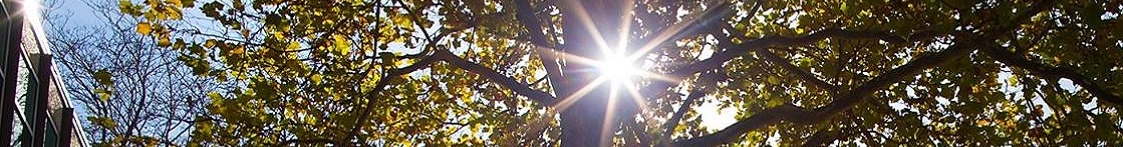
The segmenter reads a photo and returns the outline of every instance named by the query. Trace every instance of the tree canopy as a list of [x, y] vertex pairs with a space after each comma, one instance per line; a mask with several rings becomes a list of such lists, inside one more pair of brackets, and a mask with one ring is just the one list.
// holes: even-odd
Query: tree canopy
[[[179, 61], [193, 68], [194, 74], [234, 83], [239, 86], [210, 93], [206, 113], [196, 116], [189, 145], [248, 146], [273, 145], [327, 145], [354, 146], [466, 144], [504, 146], [599, 146], [608, 145], [668, 146], [767, 145], [909, 144], [918, 145], [1123, 145], [1119, 107], [1123, 102], [1123, 40], [1123, 22], [1118, 19], [1123, 2], [1115, 0], [842, 0], [812, 1], [756, 0], [752, 1], [606, 0], [433, 0], [246, 0], [199, 2], [192, 0], [120, 0], [120, 11], [142, 19], [134, 29], [158, 41], [155, 45], [180, 52]], [[736, 109], [738, 122], [713, 132], [702, 126], [697, 108], [707, 101]], [[623, 53], [640, 74], [605, 79], [605, 57]]]

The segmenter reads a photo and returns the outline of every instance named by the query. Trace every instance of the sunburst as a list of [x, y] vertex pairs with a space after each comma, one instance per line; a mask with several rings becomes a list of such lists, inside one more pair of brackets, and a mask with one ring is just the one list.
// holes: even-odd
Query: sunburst
[[[628, 35], [634, 30], [630, 30], [633, 19], [632, 13], [634, 4], [634, 0], [627, 0], [623, 8], [624, 16], [619, 20], [620, 28], [611, 29], [596, 25], [582, 4], [576, 4], [576, 1], [567, 1], [576, 15], [580, 25], [586, 28], [600, 28], [602, 29], [586, 29], [592, 40], [596, 48], [602, 53], [599, 57], [593, 56], [585, 57], [565, 54], [561, 56], [566, 64], [583, 64], [593, 68], [588, 70], [595, 71], [595, 78], [586, 85], [582, 86], [553, 106], [559, 110], [565, 110], [580, 98], [593, 98], [584, 96], [597, 88], [604, 86], [610, 87], [609, 91], [607, 108], [605, 114], [605, 130], [601, 130], [602, 137], [610, 137], [613, 130], [608, 130], [615, 119], [616, 110], [622, 107], [635, 107], [641, 110], [647, 109], [646, 102], [647, 98], [638, 90], [646, 81], [663, 81], [676, 82], [680, 80], [650, 71], [653, 63], [644, 61], [654, 49], [661, 44], [672, 39], [673, 35], [686, 30], [690, 30], [686, 26], [697, 21], [696, 18], [687, 18], [680, 23], [675, 24], [648, 36], [643, 42], [634, 42], [634, 48], [629, 46], [629, 41], [635, 39]], [[601, 30], [618, 30], [616, 36], [599, 36]], [[637, 103], [618, 103], [622, 100], [631, 100]], [[636, 104], [633, 106], [625, 106], [621, 104]]]

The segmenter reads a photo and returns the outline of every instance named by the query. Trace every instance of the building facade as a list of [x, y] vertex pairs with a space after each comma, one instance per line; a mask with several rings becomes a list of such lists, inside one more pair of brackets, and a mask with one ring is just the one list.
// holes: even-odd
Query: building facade
[[79, 122], [75, 117], [74, 111], [60, 77], [56, 72], [57, 68], [53, 64], [49, 43], [45, 36], [39, 7], [41, 3], [36, 0], [4, 0], [0, 3], [3, 7], [0, 29], [3, 34], [4, 41], [0, 42], [2, 65], [0, 75], [3, 79], [0, 93], [2, 113], [0, 120], [0, 139], [4, 144], [0, 146], [45, 147], [68, 146], [88, 146]]

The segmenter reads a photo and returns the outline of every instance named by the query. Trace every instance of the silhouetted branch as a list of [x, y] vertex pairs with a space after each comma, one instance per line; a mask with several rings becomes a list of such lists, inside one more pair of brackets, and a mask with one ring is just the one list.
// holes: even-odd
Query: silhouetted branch
[[[390, 70], [384, 73], [376, 84], [372, 91], [368, 93], [367, 97], [373, 97], [373, 95], [379, 93], [389, 84], [390, 80], [385, 78], [397, 78], [400, 76], [428, 67], [433, 63], [437, 61], [432, 54], [428, 56], [425, 56], [413, 64], [403, 68]], [[357, 135], [361, 127], [365, 125], [369, 116], [372, 106], [378, 101], [368, 101], [364, 106], [365, 106], [361, 112], [359, 119], [356, 120], [356, 125], [351, 130], [349, 134], [344, 140], [348, 140]], [[424, 47], [424, 51], [436, 51], [439, 49], [435, 49], [436, 42], [442, 39], [451, 33], [461, 31], [465, 29], [474, 27], [477, 25], [472, 25], [461, 28], [452, 28], [441, 33], [433, 39], [431, 39]], [[413, 56], [421, 56], [419, 55], [410, 55]], [[373, 67], [375, 64], [371, 64]]]
[[700, 87], [696, 87], [687, 97], [682, 103], [679, 108], [668, 120], [663, 126], [665, 129], [662, 136], [669, 139], [671, 136], [673, 131], [682, 119], [686, 112], [691, 109], [691, 104], [697, 99], [706, 95], [706, 94], [714, 89], [714, 83], [718, 81], [723, 81], [729, 77], [723, 76], [719, 76], [717, 72], [710, 72], [705, 74], [701, 77], [697, 83], [701, 83]]
[[989, 48], [981, 50], [987, 55], [997, 60], [998, 61], [1011, 66], [1026, 70], [1034, 74], [1052, 77], [1061, 77], [1069, 79], [1075, 84], [1079, 85], [1094, 96], [1106, 102], [1118, 105], [1123, 105], [1123, 98], [1117, 95], [1112, 94], [1108, 89], [1094, 80], [1076, 72], [1076, 70], [1064, 67], [1053, 67], [1029, 60], [1022, 56], [1001, 47], [992, 43], [986, 46]]
[[[955, 44], [942, 51], [918, 58], [874, 78], [851, 90], [847, 94], [837, 97], [827, 105], [813, 109], [809, 109], [789, 104], [763, 110], [726, 128], [715, 133], [674, 143], [674, 146], [715, 146], [735, 141], [743, 134], [753, 130], [783, 121], [799, 124], [811, 124], [824, 121], [841, 111], [846, 110], [867, 99], [876, 91], [901, 80], [919, 73], [924, 70], [938, 66], [968, 54], [974, 50], [969, 46], [992, 42], [996, 39], [991, 36], [996, 36], [1009, 32], [1021, 23], [1010, 23], [1011, 25], [997, 27], [994, 29], [975, 36], [956, 36]], [[1023, 13], [1017, 17], [1018, 22], [1026, 21], [1028, 17], [1052, 7], [1053, 0], [1045, 0], [1029, 9], [1028, 13]]]
[[[853, 31], [834, 28], [830, 28], [801, 37], [767, 36], [740, 44], [737, 44], [729, 47], [725, 47], [727, 50], [715, 53], [709, 58], [674, 69], [671, 73], [665, 74], [666, 77], [679, 78], [686, 77], [702, 71], [720, 68], [724, 63], [753, 51], [757, 51], [772, 47], [781, 47], [802, 46], [809, 45], [816, 42], [831, 38], [842, 39], [880, 39], [892, 43], [900, 43], [913, 42], [936, 36], [938, 33], [921, 32], [913, 34], [906, 38], [884, 31]], [[650, 98], [657, 98], [662, 97], [666, 94], [665, 90], [670, 87], [676, 84], [668, 81], [656, 81], [640, 90], [644, 92], [644, 96]]]
[[559, 90], [559, 88], [566, 88], [561, 85], [568, 85], [563, 83], [564, 75], [562, 75], [560, 66], [557, 62], [557, 51], [553, 49], [557, 47], [557, 46], [548, 42], [547, 38], [540, 29], [541, 27], [535, 14], [536, 11], [532, 8], [527, 0], [516, 0], [516, 6], [518, 10], [516, 14], [518, 20], [527, 30], [530, 34], [532, 43], [546, 71], [552, 88], [554, 88], [555, 96], [560, 94], [556, 92], [567, 90]]
[[531, 100], [543, 105], [550, 105], [555, 103], [555, 98], [548, 93], [533, 89], [532, 89], [524, 83], [519, 82], [501, 74], [496, 71], [475, 63], [473, 63], [457, 56], [446, 50], [435, 51], [432, 58], [447, 62], [457, 67], [479, 75], [500, 85], [510, 89], [519, 94], [527, 97]]
[[791, 64], [791, 62], [787, 59], [779, 56], [775, 54], [770, 51], [758, 51], [756, 55], [761, 55], [764, 59], [774, 64], [779, 66], [789, 73], [795, 74], [798, 77], [804, 81], [809, 83], [814, 86], [825, 89], [827, 91], [833, 94], [835, 94], [839, 91], [839, 87], [837, 85], [831, 84], [817, 77], [809, 72]]
[[742, 120], [716, 133], [675, 143], [674, 146], [714, 146], [733, 141], [746, 132], [770, 125], [782, 121], [791, 122], [801, 124], [808, 124], [820, 122], [826, 120], [838, 112], [847, 109], [860, 102], [868, 99], [869, 95], [877, 90], [894, 83], [904, 78], [909, 77], [918, 73], [925, 69], [931, 68], [968, 54], [971, 50], [961, 43], [952, 46], [945, 50], [928, 56], [921, 57], [886, 73], [878, 76], [856, 88], [855, 88], [845, 95], [837, 97], [830, 103], [824, 106], [813, 109], [804, 108], [792, 105], [785, 105], [764, 110], [748, 118]]
[[330, 144], [334, 145], [338, 145], [339, 144], [335, 141], [330, 139], [317, 138], [319, 139], [293, 139], [284, 141], [276, 145], [279, 146], [284, 146], [297, 145], [304, 144], [311, 145], [315, 145], [319, 144], [324, 145]]

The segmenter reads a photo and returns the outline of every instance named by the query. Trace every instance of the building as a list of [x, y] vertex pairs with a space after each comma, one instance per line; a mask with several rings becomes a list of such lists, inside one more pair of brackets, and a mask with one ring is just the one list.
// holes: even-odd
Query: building
[[39, 0], [2, 0], [3, 8], [0, 29], [3, 34], [4, 41], [0, 43], [2, 68], [0, 75], [3, 79], [0, 93], [2, 113], [0, 120], [0, 140], [6, 144], [0, 146], [49, 147], [62, 146], [88, 146], [79, 122], [75, 117], [74, 110], [59, 75], [54, 72], [57, 68], [53, 65], [50, 47], [43, 30], [42, 18], [39, 13]]

